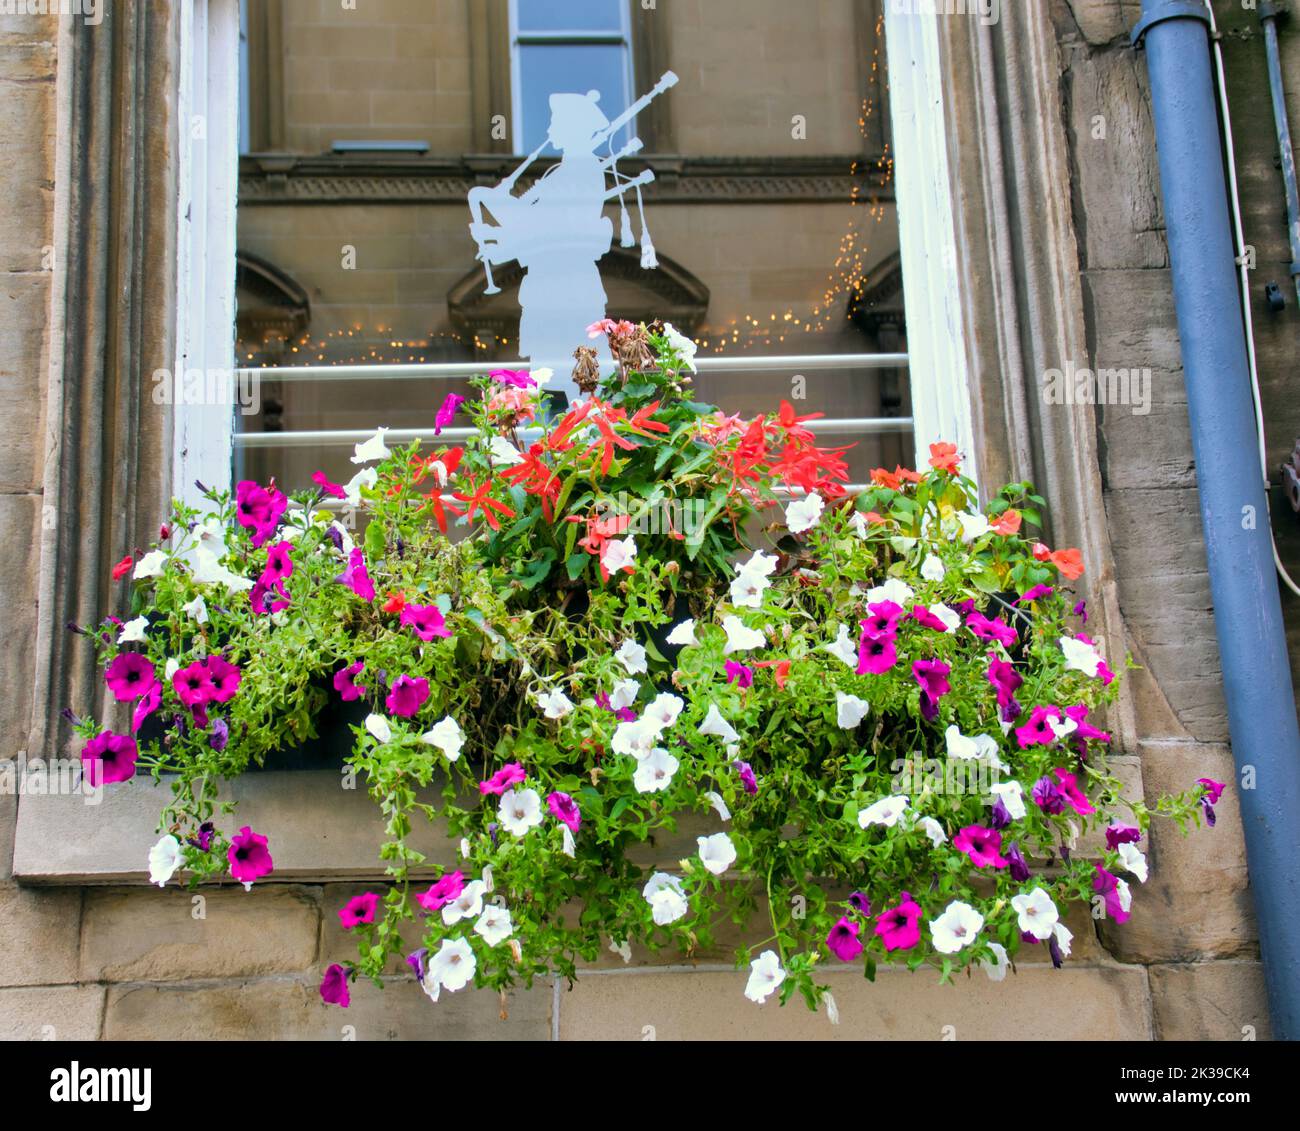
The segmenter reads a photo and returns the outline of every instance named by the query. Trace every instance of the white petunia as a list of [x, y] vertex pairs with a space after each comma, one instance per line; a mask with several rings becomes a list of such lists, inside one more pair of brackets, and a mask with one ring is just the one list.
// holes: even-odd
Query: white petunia
[[1068, 717], [1061, 719], [1049, 717], [1047, 721], [1057, 740], [1061, 740], [1076, 730], [1078, 725], [1076, 720]]
[[834, 641], [820, 647], [848, 666], [856, 669], [859, 659], [858, 649], [851, 637], [849, 627], [840, 623], [837, 627], [837, 635]]
[[562, 835], [562, 853], [569, 858], [576, 858], [576, 844], [572, 830], [567, 825], [562, 827], [561, 831]]
[[180, 843], [175, 836], [169, 834], [164, 836], [148, 851], [149, 881], [163, 888], [183, 862], [183, 851]]
[[622, 722], [616, 728], [611, 740], [611, 747], [614, 753], [630, 755], [639, 760], [648, 756], [658, 740], [661, 728], [644, 717], [635, 720]]
[[862, 540], [866, 540], [869, 535], [869, 523], [864, 513], [859, 511], [855, 510], [850, 517], [849, 522], [852, 529], [856, 536]]
[[735, 606], [756, 609], [761, 607], [763, 596], [770, 584], [770, 580], [765, 575], [741, 571], [731, 583], [729, 592], [730, 600]]
[[989, 943], [989, 948], [993, 951], [994, 959], [980, 958], [980, 964], [993, 982], [1002, 982], [1006, 977], [1009, 965], [1009, 957], [1005, 947], [998, 943]]
[[609, 695], [611, 709], [620, 710], [631, 707], [636, 700], [640, 690], [639, 682], [629, 677], [616, 684]]
[[386, 717], [376, 713], [371, 713], [366, 718], [364, 724], [365, 729], [381, 743], [388, 743], [392, 738], [391, 726]]
[[802, 533], [814, 527], [820, 519], [824, 506], [824, 499], [814, 491], [803, 497], [786, 505], [786, 523], [789, 530], [796, 534]]
[[484, 909], [474, 926], [474, 931], [478, 934], [491, 946], [495, 946], [511, 936], [514, 931], [510, 912], [507, 908], [489, 904]]
[[739, 742], [740, 736], [721, 714], [715, 704], [711, 704], [705, 718], [698, 731], [700, 735], [720, 737], [727, 744]]
[[1123, 843], [1118, 846], [1118, 853], [1123, 869], [1133, 875], [1139, 882], [1146, 883], [1148, 878], [1148, 865], [1145, 855], [1134, 845], [1130, 843]]
[[730, 821], [731, 817], [731, 813], [722, 796], [715, 791], [707, 791], [703, 795], [722, 821]]
[[451, 992], [464, 988], [473, 979], [476, 969], [476, 959], [469, 942], [465, 938], [444, 939], [439, 950], [430, 961], [426, 973], [426, 979]]
[[844, 729], [851, 730], [858, 726], [868, 713], [871, 705], [866, 701], [854, 695], [836, 691], [837, 715], [837, 725]]
[[632, 954], [630, 944], [625, 940], [616, 943], [611, 937], [608, 949], [613, 953], [621, 957], [626, 965], [630, 963], [632, 959]]
[[693, 374], [697, 372], [695, 356], [698, 347], [695, 342], [681, 333], [670, 323], [664, 323], [662, 334], [670, 348], [676, 352], [681, 358], [683, 363]]
[[611, 539], [606, 544], [601, 557], [601, 563], [607, 572], [614, 574], [625, 568], [634, 564], [637, 556], [637, 549], [634, 537], [630, 535], [626, 538], [621, 540]]
[[699, 644], [695, 634], [695, 622], [694, 618], [688, 618], [677, 625], [667, 637], [667, 643], [676, 646], [694, 646]]
[[445, 925], [450, 926], [462, 920], [477, 916], [483, 911], [483, 897], [487, 886], [480, 880], [474, 880], [465, 885], [460, 894], [442, 908], [442, 917]]
[[384, 427], [380, 427], [373, 436], [361, 443], [356, 444], [354, 448], [354, 454], [351, 458], [352, 464], [362, 464], [387, 459], [391, 453], [385, 442], [384, 438], [388, 429]]
[[828, 1019], [831, 1024], [836, 1026], [840, 1024], [840, 1016], [837, 1004], [833, 996], [829, 992], [824, 994], [824, 999], [826, 1006]]
[[191, 533], [194, 547], [204, 549], [220, 558], [227, 552], [226, 539], [227, 529], [219, 520], [213, 519], [196, 524]]
[[191, 601], [182, 606], [184, 612], [199, 624], [208, 623], [209, 613], [204, 598], [201, 593]]
[[1122, 879], [1116, 879], [1116, 892], [1120, 905], [1122, 911], [1126, 912], [1130, 911], [1132, 898], [1130, 887], [1126, 881]]
[[945, 625], [946, 630], [952, 632], [962, 625], [961, 616], [945, 604], [938, 603], [928, 607], [928, 611]]
[[536, 388], [541, 389], [545, 387], [554, 376], [554, 372], [552, 368], [548, 367], [539, 367], [534, 369], [529, 369], [529, 375], [533, 381]]
[[193, 557], [193, 581], [202, 584], [220, 584], [230, 591], [245, 591], [253, 589], [253, 581], [235, 574], [220, 562], [214, 554], [202, 548], [196, 548]]
[[558, 720], [563, 718], [573, 711], [574, 705], [561, 689], [556, 688], [537, 696], [537, 702], [547, 719]]
[[159, 549], [144, 554], [136, 564], [132, 574], [133, 579], [153, 578], [161, 575], [167, 560], [167, 554]]
[[684, 707], [684, 701], [675, 694], [665, 692], [659, 694], [646, 708], [643, 718], [662, 730], [672, 726], [676, 721]]
[[1059, 921], [1053, 925], [1053, 934], [1063, 958], [1068, 958], [1071, 954], [1073, 935], [1063, 922]]
[[1023, 933], [1028, 933], [1040, 941], [1045, 940], [1053, 934], [1053, 928], [1059, 919], [1059, 911], [1048, 894], [1042, 887], [1036, 887], [1028, 893], [1021, 893], [1011, 898], [1011, 905], [1018, 915], [1018, 928]]
[[920, 570], [922, 578], [932, 581], [941, 581], [945, 575], [945, 568], [940, 558], [933, 554], [928, 554], [922, 563]]
[[421, 741], [427, 744], [441, 749], [449, 762], [458, 761], [464, 742], [464, 735], [458, 724], [450, 715], [435, 724], [429, 731], [421, 735]]
[[146, 641], [145, 631], [149, 623], [147, 615], [142, 615], [125, 623], [118, 637], [118, 644], [133, 643], [142, 643]]
[[1066, 660], [1065, 666], [1067, 670], [1078, 670], [1090, 678], [1096, 678], [1102, 660], [1095, 647], [1075, 638], [1066, 636], [1059, 639], [1059, 644]]
[[942, 825], [934, 817], [924, 816], [917, 823], [918, 827], [929, 837], [933, 847], [937, 848], [947, 842], [948, 838]]
[[614, 654], [629, 675], [645, 674], [648, 670], [646, 660], [646, 652], [644, 648], [629, 637]]
[[169, 658], [166, 663], [164, 669], [164, 683], [171, 684], [175, 675], [180, 669], [179, 661], [174, 658]]
[[633, 785], [639, 793], [658, 792], [668, 788], [680, 764], [677, 758], [661, 747], [656, 747], [646, 757], [639, 760], [633, 776]]
[[762, 1004], [779, 988], [785, 979], [786, 973], [776, 953], [768, 949], [751, 962], [751, 973], [744, 992], [749, 1000]]
[[665, 926], [683, 917], [690, 909], [679, 879], [671, 874], [656, 871], [642, 889], [643, 898], [651, 905], [653, 921], [658, 925]]
[[514, 466], [523, 462], [523, 456], [515, 446], [503, 436], [495, 435], [489, 443], [489, 453], [491, 461], [494, 465]]
[[988, 533], [990, 529], [989, 519], [982, 514], [966, 512], [958, 512], [956, 517], [961, 527], [961, 538], [963, 542], [970, 543]]
[[989, 788], [991, 794], [1002, 799], [1003, 804], [1012, 820], [1022, 820], [1026, 815], [1027, 811], [1020, 782], [1013, 780], [991, 784]]
[[914, 593], [912, 589], [898, 578], [889, 578], [884, 584], [869, 589], [866, 594], [866, 601], [867, 605], [889, 601], [904, 607], [912, 600]]
[[909, 798], [904, 795], [892, 795], [879, 800], [858, 813], [858, 825], [864, 829], [874, 825], [886, 827], [894, 827], [909, 805]]
[[723, 619], [723, 626], [727, 639], [723, 651], [723, 655], [759, 648], [765, 646], [765, 638], [760, 631], [748, 628], [736, 615], [729, 615]]
[[965, 761], [973, 761], [979, 759], [979, 748], [973, 737], [964, 736], [956, 724], [950, 724], [945, 732], [947, 754], [949, 758]]
[[714, 875], [722, 875], [737, 860], [737, 852], [728, 834], [723, 831], [710, 836], [697, 838], [699, 856], [706, 869]]
[[351, 507], [358, 507], [362, 504], [361, 488], [373, 489], [377, 485], [378, 477], [377, 468], [365, 468], [354, 475], [344, 487], [346, 504]]
[[940, 953], [953, 954], [972, 944], [984, 924], [984, 918], [974, 907], [962, 901], [952, 901], [940, 916], [931, 922], [931, 932], [934, 949]]
[[530, 788], [520, 788], [516, 787], [502, 795], [498, 810], [498, 820], [507, 831], [517, 837], [526, 835], [529, 830], [541, 824], [543, 817], [540, 797], [536, 791]]

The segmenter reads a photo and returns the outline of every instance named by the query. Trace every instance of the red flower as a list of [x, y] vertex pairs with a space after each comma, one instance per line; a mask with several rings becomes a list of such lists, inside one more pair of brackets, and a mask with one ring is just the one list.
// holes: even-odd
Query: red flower
[[112, 576], [113, 580], [119, 580], [127, 574], [131, 569], [133, 565], [133, 557], [129, 554], [112, 568]]
[[1070, 580], [1075, 580], [1084, 574], [1084, 566], [1080, 549], [1075, 548], [1054, 551], [1049, 558], [1057, 567], [1062, 575]]
[[466, 513], [470, 520], [474, 520], [476, 509], [480, 513], [491, 529], [500, 531], [501, 527], [496, 515], [511, 518], [516, 517], [516, 512], [498, 500], [489, 496], [494, 484], [488, 479], [479, 487], [471, 477], [468, 485], [470, 494], [455, 492], [453, 497], [467, 504]]
[[993, 531], [1004, 536], [1011, 536], [1017, 534], [1021, 528], [1022, 518], [1020, 512], [1012, 508], [1007, 510], [995, 521], [990, 525]]
[[930, 444], [930, 454], [929, 465], [933, 468], [957, 474], [959, 470], [959, 457], [955, 444], [944, 442]]
[[790, 403], [783, 400], [780, 405], [777, 417], [777, 423], [786, 430], [788, 439], [810, 442], [814, 439], [812, 432], [799, 426], [805, 421], [821, 418], [824, 413], [813, 413], [802, 416], [798, 416]]
[[406, 604], [405, 594], [399, 591], [390, 595], [381, 607], [383, 612], [392, 614], [395, 613], [401, 613]]

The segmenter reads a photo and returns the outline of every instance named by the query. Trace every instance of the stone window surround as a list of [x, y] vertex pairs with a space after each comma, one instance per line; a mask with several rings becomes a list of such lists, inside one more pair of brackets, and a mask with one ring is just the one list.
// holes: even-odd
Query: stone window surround
[[[51, 302], [51, 354], [45, 494], [61, 518], [42, 540], [38, 656], [29, 753], [72, 752], [62, 706], [105, 706], [90, 647], [63, 625], [93, 623], [110, 602], [110, 564], [164, 513], [168, 485], [189, 482], [195, 420], [151, 405], [152, 371], [227, 353], [229, 334], [207, 335], [207, 326], [234, 325], [210, 294], [196, 300], [194, 283], [214, 284], [200, 271], [233, 194], [234, 136], [203, 107], [215, 144], [230, 146], [230, 186], [211, 174], [196, 183], [183, 144], [204, 59], [217, 64], [216, 50], [238, 51], [238, 0], [147, 1], [112, 7], [94, 36], [64, 20], [59, 43], [56, 232], [59, 265]], [[1039, 413], [1034, 376], [1062, 356], [1087, 357], [1058, 89], [1059, 65], [1051, 22], [1041, 5], [1016, 5], [992, 28], [971, 19], [887, 15], [895, 122], [907, 121], [917, 144], [900, 155], [900, 218], [914, 380], [924, 386], [916, 434], [959, 436], [982, 483], [1033, 477], [1053, 500], [1052, 537], [1082, 547], [1090, 564], [1091, 600], [1100, 633], [1119, 630], [1112, 562], [1102, 512], [1092, 407]], [[98, 806], [77, 797], [20, 796], [14, 854], [14, 877], [29, 883], [146, 882], [145, 859], [166, 787], [136, 780], [108, 790]], [[335, 773], [253, 774], [233, 784], [241, 821], [277, 830], [276, 881], [374, 876], [382, 828], [362, 790], [343, 790]], [[205, 93], [233, 123], [237, 94], [216, 84]], [[1112, 721], [1121, 748], [1133, 749], [1130, 711]], [[933, 394], [940, 373], [951, 397]]]

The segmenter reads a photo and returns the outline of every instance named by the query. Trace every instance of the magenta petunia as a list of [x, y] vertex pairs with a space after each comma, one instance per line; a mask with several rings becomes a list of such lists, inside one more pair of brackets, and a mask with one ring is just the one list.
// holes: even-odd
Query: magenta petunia
[[1072, 736], [1084, 741], [1093, 740], [1109, 743], [1111, 739], [1110, 734], [1092, 726], [1087, 722], [1088, 708], [1084, 703], [1065, 707], [1064, 714], [1076, 722], [1076, 728]]
[[118, 701], [131, 701], [146, 693], [157, 680], [155, 669], [147, 657], [138, 653], [121, 653], [110, 662], [105, 671], [105, 681], [110, 690]]
[[893, 667], [898, 661], [894, 636], [870, 636], [864, 633], [859, 642], [859, 661], [855, 674], [881, 674]]
[[914, 678], [921, 688], [920, 706], [923, 717], [928, 721], [933, 721], [938, 715], [939, 700], [951, 691], [948, 679], [951, 669], [948, 664], [937, 660], [922, 660], [914, 662], [912, 670]]
[[1050, 745], [1057, 741], [1057, 735], [1052, 723], [1062, 718], [1061, 712], [1056, 706], [1039, 706], [1033, 708], [1028, 722], [1016, 729], [1015, 733], [1021, 750], [1037, 745]]
[[1122, 924], [1130, 918], [1131, 912], [1124, 907], [1118, 886], [1118, 879], [1099, 864], [1096, 864], [1093, 890], [1103, 896], [1106, 914], [1117, 922]]
[[253, 531], [252, 543], [255, 548], [260, 548], [274, 533], [288, 505], [288, 499], [273, 485], [265, 488], [252, 481], [244, 480], [236, 484], [236, 517], [239, 524]]
[[146, 718], [161, 706], [162, 690], [162, 685], [155, 680], [149, 687], [134, 709], [132, 717], [131, 730], [134, 733], [138, 732]]
[[209, 681], [212, 688], [212, 701], [219, 703], [229, 702], [237, 692], [242, 679], [242, 672], [236, 665], [232, 664], [219, 655], [211, 655], [204, 662], [209, 674]]
[[737, 771], [744, 789], [749, 795], [756, 795], [758, 791], [758, 786], [755, 774], [750, 763], [740, 760], [736, 760], [732, 764]]
[[1048, 596], [1054, 592], [1054, 588], [1050, 586], [1040, 584], [1033, 587], [1018, 598], [1012, 603], [1027, 603], [1035, 601]]
[[344, 967], [338, 964], [332, 964], [326, 971], [322, 979], [319, 990], [322, 1000], [327, 1004], [332, 1004], [347, 1008], [350, 1004], [347, 973]]
[[1037, 780], [1032, 788], [1031, 795], [1035, 803], [1049, 815], [1058, 815], [1064, 812], [1067, 803], [1065, 795], [1058, 785], [1050, 777], [1044, 776]]
[[948, 632], [948, 626], [924, 605], [917, 605], [912, 608], [909, 615], [921, 624], [926, 627], [939, 632]]
[[458, 870], [445, 874], [431, 886], [426, 892], [417, 894], [415, 898], [423, 909], [429, 912], [436, 912], [460, 896], [465, 886], [465, 875]]
[[922, 913], [920, 906], [914, 901], [908, 892], [902, 892], [899, 905], [882, 913], [876, 920], [875, 934], [881, 937], [886, 951], [911, 948], [920, 941], [920, 921]]
[[1121, 825], [1117, 824], [1108, 826], [1105, 831], [1106, 844], [1109, 850], [1114, 851], [1122, 844], [1134, 844], [1140, 842], [1142, 835], [1141, 830], [1135, 826]]
[[1060, 790], [1066, 801], [1079, 815], [1089, 815], [1095, 812], [1095, 808], [1084, 793], [1078, 788], [1076, 775], [1068, 772], [1061, 768], [1056, 768], [1053, 772], [1058, 780]]
[[344, 930], [350, 930], [360, 925], [374, 923], [380, 900], [379, 894], [367, 892], [353, 898], [341, 909], [336, 912]]
[[357, 547], [350, 552], [347, 569], [336, 580], [352, 589], [355, 594], [365, 600], [370, 601], [375, 599], [375, 589], [368, 573], [362, 549]]
[[1005, 623], [1001, 617], [991, 619], [976, 610], [966, 617], [966, 625], [975, 636], [987, 640], [995, 640], [1009, 648], [1013, 646], [1017, 640], [1016, 631]]
[[429, 684], [427, 678], [400, 675], [392, 684], [385, 701], [388, 710], [395, 715], [408, 718], [414, 716], [430, 696]]
[[321, 490], [325, 495], [340, 499], [346, 498], [346, 491], [344, 487], [329, 480], [323, 471], [317, 471], [312, 474], [311, 479]]
[[446, 626], [444, 617], [440, 609], [434, 604], [422, 605], [407, 604], [401, 611], [400, 625], [412, 627], [417, 635], [424, 641], [430, 641], [437, 637], [449, 638], [452, 634]]
[[1226, 784], [1207, 777], [1197, 779], [1197, 784], [1201, 785], [1205, 792], [1205, 796], [1210, 804], [1217, 804], [1221, 798], [1223, 793], [1226, 788]]
[[487, 780], [479, 783], [480, 795], [501, 795], [513, 785], [526, 781], [526, 772], [520, 763], [513, 762], [505, 765]]
[[500, 369], [490, 372], [489, 377], [493, 380], [505, 385], [517, 388], [526, 389], [535, 387], [536, 382], [530, 375], [528, 370], [520, 370]]
[[356, 701], [366, 692], [367, 688], [356, 683], [355, 679], [364, 669], [365, 665], [363, 661], [357, 661], [335, 673], [333, 677], [333, 686], [339, 693], [342, 700], [346, 702]]
[[109, 731], [103, 731], [91, 739], [82, 750], [81, 759], [86, 780], [94, 787], [126, 780], [134, 776], [138, 754], [137, 742], [131, 737], [118, 735]]
[[197, 660], [176, 671], [172, 678], [173, 688], [183, 704], [188, 707], [200, 707], [213, 700], [215, 692], [208, 667], [201, 660]]
[[859, 622], [863, 633], [872, 636], [892, 636], [897, 632], [898, 624], [904, 613], [903, 608], [893, 601], [883, 601], [868, 605], [869, 616]]
[[826, 941], [828, 949], [842, 962], [852, 962], [861, 954], [864, 948], [863, 944], [859, 939], [861, 928], [859, 924], [843, 916], [829, 931]]
[[580, 827], [581, 819], [579, 807], [571, 795], [560, 791], [554, 791], [547, 798], [547, 808], [553, 816], [568, 827], [572, 832], [577, 833]]
[[442, 429], [450, 425], [453, 421], [460, 405], [464, 403], [466, 397], [450, 392], [444, 399], [435, 416], [435, 435], [439, 435]]
[[752, 668], [735, 661], [729, 660], [724, 664], [727, 683], [736, 683], [739, 688], [744, 689], [752, 687], [754, 678], [754, 672]]
[[247, 887], [263, 876], [271, 874], [273, 870], [273, 861], [268, 849], [268, 838], [252, 832], [250, 826], [244, 826], [232, 840], [228, 850], [228, 861], [232, 877]]
[[988, 653], [990, 664], [986, 677], [996, 690], [997, 699], [1003, 722], [1012, 722], [1019, 716], [1021, 708], [1015, 697], [1015, 692], [1023, 685], [1023, 677], [1018, 674], [1012, 663], [1000, 659], [993, 653]]
[[1000, 869], [1008, 866], [1009, 861], [1001, 855], [1001, 832], [977, 825], [970, 825], [962, 828], [953, 838], [953, 847], [959, 851], [966, 853], [974, 865], [979, 868], [990, 867]]

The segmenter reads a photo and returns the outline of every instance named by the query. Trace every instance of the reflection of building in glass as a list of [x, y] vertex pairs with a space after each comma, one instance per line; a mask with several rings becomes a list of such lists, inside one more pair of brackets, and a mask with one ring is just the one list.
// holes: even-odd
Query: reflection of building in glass
[[[906, 351], [878, 2], [829, 0], [791, 7], [780, 0], [736, 0], [649, 10], [630, 0], [589, 0], [560, 6], [519, 0], [414, 4], [381, 0], [347, 13], [274, 1], [249, 8], [239, 249], [302, 294], [311, 322], [294, 337], [243, 313], [247, 304], [266, 305], [259, 278], [241, 273], [239, 359], [246, 365], [327, 365], [512, 360], [518, 356], [520, 271], [514, 263], [493, 270], [502, 293], [488, 296], [468, 227], [467, 192], [505, 178], [545, 134], [546, 93], [601, 91], [600, 108], [612, 119], [670, 68], [682, 81], [638, 115], [633, 130], [645, 149], [618, 162], [621, 174], [655, 171], [644, 196], [660, 267], [643, 272], [638, 247], [620, 248], [618, 204], [606, 208], [617, 236], [599, 266], [611, 316], [669, 319], [698, 340], [702, 356], [848, 354]], [[287, 431], [426, 426], [433, 402], [456, 385], [446, 381], [358, 382], [269, 382], [268, 413], [249, 427]], [[852, 418], [908, 415], [905, 373], [821, 369], [803, 374], [801, 410]], [[700, 375], [700, 395], [732, 411], [756, 411], [791, 393], [794, 370]], [[246, 450], [246, 471], [295, 483], [345, 452]], [[864, 436], [854, 456], [855, 479], [875, 464], [905, 459], [907, 437]], [[520, 193], [557, 159], [549, 149], [521, 177]]]

